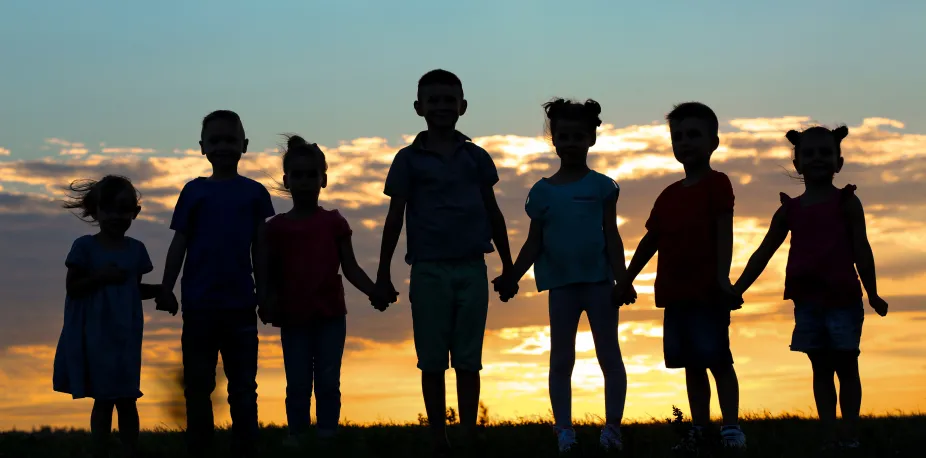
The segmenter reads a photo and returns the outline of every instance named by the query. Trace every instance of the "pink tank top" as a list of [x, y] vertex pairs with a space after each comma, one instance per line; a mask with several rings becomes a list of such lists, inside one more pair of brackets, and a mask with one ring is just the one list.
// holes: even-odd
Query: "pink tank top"
[[857, 306], [862, 296], [861, 285], [855, 268], [852, 239], [849, 224], [842, 204], [855, 193], [856, 186], [848, 185], [843, 189], [835, 191], [830, 199], [813, 205], [801, 206], [800, 197], [791, 198], [784, 193], [780, 194], [782, 204], [785, 208], [788, 226], [791, 234], [790, 248], [786, 271], [784, 298], [802, 302], [815, 302], [826, 307], [846, 307]]

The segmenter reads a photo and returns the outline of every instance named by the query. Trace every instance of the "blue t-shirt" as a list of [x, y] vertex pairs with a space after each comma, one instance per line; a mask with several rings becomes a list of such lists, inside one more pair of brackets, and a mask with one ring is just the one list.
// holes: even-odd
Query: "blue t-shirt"
[[620, 187], [611, 178], [591, 170], [585, 177], [573, 183], [553, 185], [544, 177], [531, 188], [524, 208], [532, 221], [542, 223], [543, 235], [542, 252], [533, 266], [538, 292], [577, 283], [594, 283], [614, 280], [607, 253], [603, 222], [604, 204], [615, 196]]
[[184, 311], [210, 309], [238, 309], [255, 308], [256, 301], [252, 271], [251, 247], [258, 226], [275, 213], [269, 193], [263, 185], [246, 177], [239, 176], [229, 180], [215, 181], [200, 177], [188, 182], [181, 192], [175, 208], [170, 228], [185, 235], [187, 239], [187, 250], [181, 282], [182, 303]]
[[497, 170], [490, 155], [464, 135], [458, 132], [455, 151], [447, 157], [424, 148], [427, 131], [419, 134], [412, 144], [397, 153], [387, 175], [384, 192], [388, 197], [406, 197], [406, 234], [408, 250], [405, 259], [408, 264], [424, 261], [456, 260], [478, 258], [493, 251], [491, 240], [491, 227], [482, 194], [483, 188], [490, 188], [498, 182]]

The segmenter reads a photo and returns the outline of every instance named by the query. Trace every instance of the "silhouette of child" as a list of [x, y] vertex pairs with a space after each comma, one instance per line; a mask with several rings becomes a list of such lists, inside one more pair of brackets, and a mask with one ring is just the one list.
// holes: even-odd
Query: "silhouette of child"
[[[858, 360], [864, 313], [859, 276], [868, 294], [870, 306], [882, 317], [888, 313], [888, 304], [878, 295], [874, 259], [867, 236], [864, 211], [853, 184], [838, 189], [832, 182], [844, 163], [840, 145], [849, 132], [845, 126], [832, 130], [817, 125], [801, 132], [789, 131], [785, 137], [794, 145], [793, 165], [803, 179], [806, 191], [794, 199], [781, 192], [781, 206], [774, 214], [766, 237], [752, 256], [735, 286], [736, 291], [743, 293], [754, 283], [790, 232], [791, 237], [783, 299], [793, 299], [795, 323], [790, 349], [807, 354], [812, 364], [814, 393], [818, 414], [825, 431], [824, 447], [857, 448], [861, 390]], [[839, 401], [845, 426], [845, 437], [837, 441], [836, 420], [837, 395], [834, 380], [834, 372], [840, 383]]]
[[497, 170], [489, 154], [456, 130], [456, 123], [468, 108], [458, 76], [444, 70], [432, 70], [419, 79], [415, 111], [427, 122], [427, 130], [419, 134], [412, 144], [397, 153], [386, 178], [384, 193], [392, 198], [384, 225], [377, 284], [388, 295], [396, 295], [391, 279], [390, 265], [403, 225], [403, 213], [407, 219], [408, 250], [405, 260], [411, 267], [409, 298], [411, 303], [415, 344], [419, 367], [422, 372], [422, 390], [436, 453], [445, 453], [449, 445], [445, 433], [445, 372], [450, 364], [456, 370], [460, 421], [470, 438], [479, 438], [476, 429], [482, 351], [489, 298], [485, 254], [493, 251], [492, 240], [497, 248], [505, 272], [512, 266], [505, 221], [496, 201], [493, 186], [498, 180]]
[[314, 380], [317, 405], [318, 436], [326, 438], [335, 435], [340, 415], [340, 370], [346, 336], [346, 309], [344, 288], [339, 270], [343, 270], [344, 277], [384, 309], [390, 298], [381, 298], [374, 283], [357, 263], [351, 241], [352, 232], [345, 218], [336, 210], [328, 210], [319, 206], [319, 192], [328, 185], [327, 165], [324, 153], [314, 144], [307, 144], [303, 137], [290, 136], [283, 153], [283, 190], [291, 195], [294, 207], [288, 212], [276, 216], [269, 221], [261, 238], [265, 240], [269, 261], [265, 264], [270, 271], [263, 274], [269, 279], [267, 304], [271, 323], [280, 328], [286, 378], [286, 410], [290, 436], [287, 440], [288, 445], [296, 445], [310, 425], [310, 406]]
[[230, 111], [220, 110], [207, 115], [202, 122], [200, 149], [212, 165], [213, 171], [210, 177], [199, 177], [186, 184], [180, 193], [170, 226], [175, 232], [167, 255], [163, 282], [164, 290], [158, 299], [161, 306], [176, 313], [177, 305], [172, 290], [183, 266], [182, 285], [183, 325], [182, 346], [189, 446], [192, 456], [202, 456], [211, 448], [215, 428], [210, 394], [215, 390], [215, 370], [220, 352], [226, 376], [235, 452], [243, 456], [255, 456], [258, 427], [256, 381], [258, 351], [257, 317], [255, 313], [258, 295], [266, 295], [261, 266], [252, 269], [252, 260], [266, 259], [256, 241], [259, 228], [274, 212], [269, 192], [262, 184], [237, 174], [238, 161], [247, 150], [248, 142], [239, 115]]
[[144, 319], [141, 301], [154, 298], [161, 286], [141, 284], [142, 276], [154, 269], [144, 243], [125, 235], [140, 211], [138, 192], [126, 177], [108, 175], [98, 181], [90, 180], [74, 181], [69, 187], [72, 194], [63, 207], [78, 210], [82, 220], [99, 225], [99, 233], [92, 235], [85, 235], [75, 240], [65, 262], [67, 269], [64, 324], [58, 344], [54, 362], [53, 386], [55, 391], [71, 394], [74, 399], [89, 397], [94, 399], [91, 417], [91, 432], [97, 456], [108, 456], [107, 446], [112, 427], [113, 408], [117, 408], [120, 436], [128, 456], [136, 456], [139, 431], [139, 422], [136, 400], [141, 397], [140, 378]]
[[745, 436], [738, 425], [739, 390], [729, 340], [730, 310], [740, 308], [742, 301], [733, 290], [729, 277], [732, 254], [734, 193], [728, 176], [710, 167], [710, 158], [719, 145], [719, 123], [713, 110], [701, 103], [691, 102], [677, 105], [667, 116], [674, 156], [684, 166], [685, 178], [668, 186], [657, 198], [646, 225], [647, 232], [639, 243], [620, 288], [628, 288], [655, 253], [659, 253], [655, 283], [655, 306], [664, 309], [664, 357], [667, 368], [684, 368], [693, 426], [677, 450], [695, 449], [703, 445], [703, 428], [710, 424], [710, 388], [707, 369], [714, 375], [723, 418], [721, 437], [724, 447], [745, 448]]
[[542, 178], [530, 190], [525, 207], [531, 222], [528, 237], [509, 275], [494, 280], [502, 299], [506, 300], [516, 293], [518, 282], [531, 265], [535, 265], [535, 275], [538, 291], [549, 290], [549, 306], [551, 341], [549, 388], [560, 452], [568, 452], [576, 443], [571, 410], [571, 378], [575, 360], [575, 343], [578, 323], [583, 311], [587, 313], [605, 383], [606, 425], [600, 434], [600, 446], [610, 450], [620, 450], [622, 446], [620, 428], [626, 395], [627, 381], [617, 335], [618, 313], [623, 297], [616, 295], [615, 280], [625, 273], [624, 248], [616, 225], [616, 205], [620, 189], [612, 179], [589, 168], [587, 162], [588, 149], [596, 143], [596, 129], [601, 124], [599, 104], [591, 99], [582, 104], [561, 99], [556, 99], [544, 105], [548, 123], [548, 131], [561, 162], [559, 170], [549, 178]]

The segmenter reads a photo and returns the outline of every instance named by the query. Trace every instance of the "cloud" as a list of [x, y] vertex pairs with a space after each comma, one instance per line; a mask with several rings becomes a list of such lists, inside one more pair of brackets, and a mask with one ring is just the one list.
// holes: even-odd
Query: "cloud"
[[10, 150], [6, 148], [0, 147], [0, 156], [10, 156], [11, 154]]
[[101, 149], [101, 153], [108, 154], [150, 154], [158, 152], [151, 148], [131, 147], [105, 147]]
[[86, 155], [89, 151], [83, 143], [73, 142], [57, 138], [48, 138], [44, 140], [46, 144], [61, 147], [59, 154], [68, 156], [79, 156]]

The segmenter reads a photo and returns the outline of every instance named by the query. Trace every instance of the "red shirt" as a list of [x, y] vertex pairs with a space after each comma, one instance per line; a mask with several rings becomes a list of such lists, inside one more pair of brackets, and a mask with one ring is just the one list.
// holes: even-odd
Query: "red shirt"
[[336, 210], [326, 210], [320, 207], [308, 218], [295, 220], [282, 213], [270, 220], [267, 229], [267, 238], [271, 267], [271, 281], [276, 282], [280, 309], [272, 324], [277, 327], [307, 325], [317, 318], [342, 316], [346, 314], [345, 295], [340, 269], [339, 243], [352, 232], [346, 219]]
[[734, 197], [731, 181], [724, 173], [712, 170], [698, 182], [686, 187], [679, 181], [667, 187], [658, 197], [646, 223], [646, 230], [658, 235], [658, 255], [657, 274], [654, 287], [656, 306], [662, 308], [671, 304], [691, 302], [709, 303], [718, 300], [720, 290], [717, 278], [717, 218], [724, 213], [733, 213]]
[[792, 198], [781, 192], [781, 198], [791, 236], [789, 255], [787, 263], [784, 298], [799, 301], [811, 301], [826, 307], [857, 307], [862, 295], [861, 286], [855, 267], [851, 234], [843, 206], [846, 200], [852, 197], [856, 187], [851, 184], [840, 190], [835, 190], [830, 199], [813, 205], [803, 206], [800, 197]]

